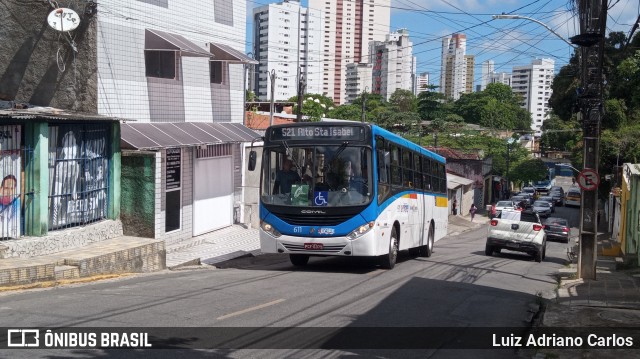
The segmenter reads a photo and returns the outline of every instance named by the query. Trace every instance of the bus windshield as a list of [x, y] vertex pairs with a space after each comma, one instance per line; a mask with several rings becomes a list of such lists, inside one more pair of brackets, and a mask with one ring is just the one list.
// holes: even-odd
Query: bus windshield
[[338, 207], [363, 205], [369, 203], [373, 196], [371, 164], [371, 149], [363, 146], [353, 146], [345, 142], [329, 145], [307, 145], [290, 147], [284, 142], [282, 146], [266, 148], [264, 152], [261, 197], [264, 204], [304, 207]]

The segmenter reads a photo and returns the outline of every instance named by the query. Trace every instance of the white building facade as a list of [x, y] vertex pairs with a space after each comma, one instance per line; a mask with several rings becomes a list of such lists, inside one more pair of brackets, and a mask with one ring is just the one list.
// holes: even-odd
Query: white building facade
[[416, 86], [416, 93], [415, 91], [416, 97], [419, 93], [423, 92], [428, 91], [429, 82], [429, 78], [430, 74], [427, 72], [422, 72], [424, 73], [420, 73], [417, 77]]
[[442, 43], [441, 64], [440, 91], [447, 97], [455, 100], [459, 99], [462, 93], [471, 93], [473, 90], [473, 71], [475, 58], [471, 55], [466, 55], [466, 35], [462, 34], [454, 34], [450, 37], [443, 38]]
[[309, 9], [318, 10], [324, 15], [324, 24], [322, 28], [322, 51], [324, 55], [322, 82], [322, 93], [331, 98], [339, 105], [346, 103], [346, 84], [347, 64], [352, 63], [365, 63], [369, 62], [367, 57], [369, 53], [369, 42], [374, 41], [384, 41], [390, 27], [390, 0], [309, 0]]
[[345, 84], [346, 94], [346, 103], [350, 104], [364, 92], [371, 92], [372, 74], [372, 65], [368, 63], [349, 63], [347, 67]]
[[281, 3], [271, 4], [253, 9], [254, 28], [253, 33], [254, 55], [259, 62], [255, 70], [254, 92], [259, 99], [265, 101], [271, 100], [271, 81], [270, 74], [275, 73], [274, 99], [279, 101], [288, 99], [298, 94], [298, 72], [301, 72], [306, 85], [305, 93], [322, 93], [322, 67], [323, 59], [321, 30], [323, 22], [323, 15], [321, 11], [302, 7], [299, 1], [289, 0]]
[[416, 60], [413, 54], [413, 45], [409, 38], [408, 30], [402, 29], [394, 33], [388, 34], [385, 42], [372, 42], [371, 48], [372, 70], [372, 92], [382, 95], [387, 101], [397, 89], [403, 89], [415, 93], [415, 66]]
[[500, 83], [511, 87], [511, 79], [512, 75], [509, 73], [503, 72], [499, 72], [501, 73], [493, 73], [491, 77], [491, 83]]
[[494, 73], [494, 62], [493, 60], [490, 60], [483, 62], [481, 66], [481, 78], [480, 91], [483, 91], [489, 83], [492, 83], [492, 77]]
[[552, 83], [554, 76], [554, 61], [551, 59], [534, 59], [530, 65], [520, 66], [513, 67], [511, 84], [513, 92], [520, 95], [523, 100], [521, 106], [530, 112], [532, 116], [531, 128], [537, 138], [542, 135], [541, 128], [545, 120], [549, 118], [549, 99], [552, 93]]
[[[121, 1], [105, 0], [99, 2], [97, 10], [96, 62], [97, 74], [97, 112], [104, 115], [134, 120], [120, 125], [121, 135], [123, 181], [129, 178], [125, 173], [133, 173], [134, 178], [143, 176], [136, 172], [138, 160], [143, 161], [153, 180], [151, 236], [170, 243], [232, 225], [234, 221], [236, 188], [242, 188], [242, 174], [240, 170], [242, 161], [241, 144], [254, 135], [243, 125], [246, 67], [256, 63], [245, 52], [246, 22], [246, 0], [217, 0], [206, 2], [195, 0], [153, 0], [129, 1], [124, 8]], [[126, 214], [123, 206], [123, 223]]]

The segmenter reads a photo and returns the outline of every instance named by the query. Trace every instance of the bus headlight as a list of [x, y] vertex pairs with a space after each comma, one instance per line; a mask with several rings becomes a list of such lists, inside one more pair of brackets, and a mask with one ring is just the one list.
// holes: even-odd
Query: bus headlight
[[370, 231], [374, 226], [374, 222], [373, 221], [359, 227], [350, 233], [347, 237], [348, 239], [353, 240], [359, 237], [360, 237]]
[[277, 238], [281, 236], [281, 233], [275, 229], [272, 225], [264, 221], [261, 221], [260, 224], [261, 227], [263, 231], [264, 231], [275, 238]]

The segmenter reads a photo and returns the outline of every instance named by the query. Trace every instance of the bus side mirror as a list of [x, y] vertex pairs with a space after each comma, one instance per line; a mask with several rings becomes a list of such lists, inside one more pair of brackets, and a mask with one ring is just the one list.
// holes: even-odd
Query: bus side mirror
[[248, 170], [250, 171], [254, 171], [256, 166], [256, 151], [252, 150], [251, 150], [249, 154], [248, 166]]

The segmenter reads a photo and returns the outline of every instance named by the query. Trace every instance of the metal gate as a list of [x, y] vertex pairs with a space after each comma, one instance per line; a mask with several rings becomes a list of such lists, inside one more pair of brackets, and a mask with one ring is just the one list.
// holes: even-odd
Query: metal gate
[[52, 230], [80, 225], [104, 219], [107, 215], [108, 208], [110, 141], [110, 126], [98, 124], [76, 124], [72, 125], [49, 125], [49, 229]]
[[0, 235], [0, 239], [18, 238], [24, 233], [23, 228], [22, 211], [24, 180], [24, 175], [22, 163], [23, 158], [21, 144], [21, 125], [5, 125], [0, 127]]

